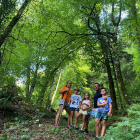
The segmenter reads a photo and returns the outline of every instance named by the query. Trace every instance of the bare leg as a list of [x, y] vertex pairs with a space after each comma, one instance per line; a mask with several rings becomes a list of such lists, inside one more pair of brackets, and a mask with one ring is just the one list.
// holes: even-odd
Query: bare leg
[[64, 108], [69, 115], [68, 118], [68, 126], [70, 126], [70, 112], [71, 114], [70, 109], [69, 107], [66, 107]]
[[78, 127], [78, 118], [83, 115], [81, 114], [83, 113], [78, 113], [75, 117], [75, 126]]
[[59, 118], [63, 105], [59, 105], [59, 109], [55, 119], [55, 125], [58, 125], [58, 122]]
[[75, 111], [75, 119], [76, 121], [76, 116], [77, 116], [79, 112], [77, 111]]
[[74, 113], [74, 111], [71, 111], [70, 116], [70, 126], [72, 126], [73, 119]]
[[101, 136], [104, 136], [106, 128], [106, 120], [103, 120], [102, 123], [102, 129]]
[[96, 119], [95, 122], [96, 135], [98, 137], [99, 137], [100, 129], [99, 127], [100, 119]]
[[83, 113], [82, 125], [81, 129], [85, 128], [84, 127], [86, 115], [84, 114]]
[[88, 129], [89, 119], [88, 121], [88, 116], [86, 114], [85, 121], [85, 129]]
[[101, 126], [101, 119], [99, 122], [99, 132], [100, 134]]

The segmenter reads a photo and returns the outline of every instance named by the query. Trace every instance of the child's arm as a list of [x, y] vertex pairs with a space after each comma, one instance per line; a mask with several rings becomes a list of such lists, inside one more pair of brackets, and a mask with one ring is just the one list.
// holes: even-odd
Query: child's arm
[[107, 99], [109, 96], [110, 95], [106, 95], [102, 97], [106, 100], [107, 100]]
[[79, 109], [81, 109], [81, 100], [79, 103]]
[[108, 102], [103, 103], [105, 104], [99, 104], [101, 103], [97, 102], [97, 106], [101, 107], [106, 105]]
[[112, 107], [112, 103], [109, 103], [109, 111], [107, 116], [109, 117], [111, 115]]
[[89, 109], [91, 106], [91, 101], [89, 101], [89, 106], [85, 107], [87, 108], [82, 109], [83, 111]]

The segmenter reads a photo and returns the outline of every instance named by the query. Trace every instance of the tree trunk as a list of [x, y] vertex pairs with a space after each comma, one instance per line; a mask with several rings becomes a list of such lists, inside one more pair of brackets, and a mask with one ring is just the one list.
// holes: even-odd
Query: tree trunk
[[[120, 67], [120, 64], [119, 57], [116, 51], [114, 52], [115, 60], [115, 65], [117, 74], [117, 78], [119, 83], [122, 94], [125, 101], [128, 105], [132, 105], [131, 104], [126, 97], [127, 95], [127, 90], [126, 90], [122, 75]], [[116, 47], [115, 46], [115, 48], [116, 48]]]
[[107, 70], [109, 84], [110, 94], [113, 104], [112, 105], [112, 110], [114, 114], [116, 110], [117, 112], [118, 109], [116, 99], [116, 95], [114, 87], [114, 82], [112, 76], [111, 70], [109, 62], [108, 53], [107, 47], [108, 47], [105, 40], [104, 41], [103, 37], [98, 38], [100, 39], [101, 46], [105, 61], [105, 63]]
[[26, 85], [25, 89], [26, 95], [26, 100], [29, 101], [30, 101], [30, 66], [28, 64], [27, 69], [27, 77], [25, 78], [27, 78], [26, 82], [25, 86]]
[[51, 83], [50, 86], [50, 93], [49, 91], [48, 96], [46, 104], [46, 108], [49, 108], [50, 111], [51, 107], [51, 99], [50, 99], [53, 85], [54, 81], [54, 78], [53, 78]]
[[62, 70], [61, 68], [60, 72], [57, 84], [53, 95], [51, 103], [51, 107], [52, 107], [55, 96], [57, 91], [60, 80], [61, 78]]
[[136, 30], [136, 38], [138, 42], [140, 48], [140, 24], [138, 20], [138, 15], [137, 11], [138, 11], [136, 7], [136, 3], [137, 5], [136, 0], [132, 0], [131, 4], [132, 2], [132, 12], [134, 16], [135, 24], [137, 25], [134, 25], [134, 26]]
[[121, 19], [122, 4], [123, 3], [120, 3], [120, 7], [119, 16], [117, 21], [115, 21], [114, 14], [114, 3], [112, 3], [112, 13], [111, 15], [112, 23], [114, 26], [114, 32], [112, 37], [113, 41], [113, 46], [114, 50], [115, 62], [114, 60], [117, 75], [118, 83], [119, 81], [121, 91], [125, 101], [128, 105], [132, 104], [127, 100], [128, 99], [124, 96], [127, 95], [127, 93], [123, 79], [120, 67], [120, 63], [118, 54], [117, 39], [117, 35], [118, 27], [120, 23]]
[[36, 69], [34, 73], [33, 81], [31, 83], [31, 87], [29, 93], [30, 97], [29, 95], [29, 101], [31, 98], [32, 94], [33, 94], [36, 83], [37, 79], [37, 73], [39, 66], [38, 62], [36, 65]]
[[[111, 61], [113, 69], [113, 73], [116, 85], [117, 89], [117, 91], [119, 99], [121, 109], [124, 109], [123, 104], [122, 98], [120, 93], [120, 89], [119, 89], [117, 77], [115, 69], [114, 61], [112, 56], [111, 49], [110, 52]], [[111, 48], [111, 47], [110, 46], [110, 48]]]
[[[13, 28], [19, 20], [21, 17], [21, 16], [28, 4], [31, 0], [25, 0], [24, 2], [18, 11], [16, 15], [17, 16], [14, 16], [9, 24], [3, 32], [2, 34], [1, 32], [0, 41], [0, 49], [2, 45], [8, 36], [11, 32]], [[0, 65], [2, 60], [2, 59], [0, 55]], [[0, 54], [1, 55], [1, 52]]]

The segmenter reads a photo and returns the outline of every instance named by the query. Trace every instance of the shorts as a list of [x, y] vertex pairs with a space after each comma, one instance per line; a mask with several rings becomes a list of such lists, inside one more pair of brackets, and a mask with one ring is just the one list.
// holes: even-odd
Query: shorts
[[79, 112], [80, 113], [84, 114], [82, 115], [87, 115], [87, 110], [84, 110], [84, 112], [81, 108]]
[[100, 120], [100, 116], [102, 120], [108, 120], [108, 116], [106, 115], [108, 115], [108, 111], [104, 111], [104, 114], [103, 111], [98, 111], [96, 117], [97, 119], [98, 117]]
[[76, 108], [70, 107], [70, 111], [78, 111], [79, 113], [79, 108]]
[[88, 114], [88, 117], [89, 119], [96, 118], [97, 112], [99, 111], [95, 111], [91, 110]]
[[69, 106], [68, 102], [65, 101], [65, 104], [63, 99], [62, 99], [59, 100], [59, 105], [63, 105], [64, 102], [64, 106], [68, 108], [69, 108]]

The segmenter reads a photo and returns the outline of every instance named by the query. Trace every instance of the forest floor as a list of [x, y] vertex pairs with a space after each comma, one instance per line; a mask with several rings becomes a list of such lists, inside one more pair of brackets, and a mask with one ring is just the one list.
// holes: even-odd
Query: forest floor
[[[90, 124], [90, 128], [88, 136], [84, 134], [74, 130], [70, 130], [66, 128], [67, 124], [66, 117], [62, 116], [61, 120], [60, 121], [60, 126], [56, 127], [54, 127], [54, 123], [56, 112], [42, 110], [41, 108], [37, 109], [36, 108], [38, 107], [34, 107], [34, 108], [29, 105], [25, 103], [26, 104], [18, 105], [14, 104], [10, 104], [3, 108], [3, 111], [0, 112], [0, 121], [3, 122], [0, 128], [0, 138], [12, 140], [78, 140], [82, 140], [86, 139], [91, 140], [91, 139], [95, 134], [94, 124], [94, 120], [93, 119], [93, 124]], [[110, 120], [108, 124], [108, 126], [115, 122], [113, 121], [115, 120]]]

